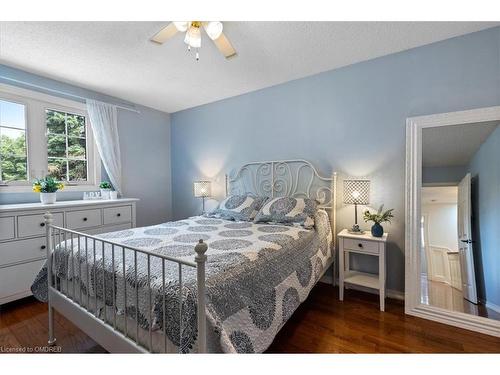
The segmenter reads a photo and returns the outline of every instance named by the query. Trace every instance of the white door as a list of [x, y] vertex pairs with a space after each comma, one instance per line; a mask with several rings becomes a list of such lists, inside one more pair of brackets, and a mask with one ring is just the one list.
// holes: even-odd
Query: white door
[[477, 304], [477, 296], [472, 242], [471, 219], [471, 176], [469, 172], [462, 180], [458, 187], [458, 237], [460, 264], [462, 284], [462, 291], [465, 299]]

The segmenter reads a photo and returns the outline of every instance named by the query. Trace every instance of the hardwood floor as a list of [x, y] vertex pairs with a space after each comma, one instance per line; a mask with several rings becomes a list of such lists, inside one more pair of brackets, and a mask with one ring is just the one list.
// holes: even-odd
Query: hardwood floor
[[[338, 301], [338, 290], [330, 285], [319, 283], [312, 291], [308, 299], [298, 309], [282, 329], [269, 349], [268, 353], [440, 353], [485, 352], [500, 353], [500, 339], [414, 317], [404, 315], [404, 307], [401, 301], [387, 300], [385, 313], [378, 311], [378, 296], [347, 289], [344, 302]], [[47, 338], [47, 314], [46, 305], [31, 298], [0, 306], [0, 348], [45, 346]], [[56, 314], [55, 326], [56, 336], [62, 352], [82, 353], [87, 352], [106, 352], [102, 348], [59, 314]]]
[[423, 276], [421, 279], [421, 287], [422, 293], [421, 302], [433, 306], [464, 313], [496, 320], [500, 320], [500, 313], [493, 310], [480, 303], [476, 305], [463, 298], [463, 292], [445, 283], [427, 280], [427, 278]]

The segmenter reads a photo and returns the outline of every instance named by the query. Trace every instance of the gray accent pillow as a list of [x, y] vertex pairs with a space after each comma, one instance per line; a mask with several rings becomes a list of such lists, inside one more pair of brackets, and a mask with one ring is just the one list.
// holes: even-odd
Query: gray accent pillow
[[299, 224], [308, 230], [314, 226], [314, 216], [317, 210], [317, 203], [315, 200], [307, 198], [281, 197], [277, 197], [267, 201], [258, 213], [254, 220], [256, 222], [271, 222], [287, 224]]
[[227, 197], [221, 202], [219, 203], [218, 207], [209, 214], [209, 216], [217, 217], [229, 220], [246, 221], [252, 221], [268, 198], [264, 197], [257, 197], [250, 194], [246, 194], [244, 195], [231, 195]]

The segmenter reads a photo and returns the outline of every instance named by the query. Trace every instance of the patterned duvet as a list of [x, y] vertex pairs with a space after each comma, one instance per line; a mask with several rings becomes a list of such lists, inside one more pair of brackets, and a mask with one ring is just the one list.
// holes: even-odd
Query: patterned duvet
[[[200, 216], [174, 222], [104, 234], [99, 236], [122, 244], [146, 249], [150, 251], [188, 260], [194, 260], [194, 246], [201, 237], [208, 245], [206, 271], [208, 335], [209, 351], [250, 353], [265, 351], [272, 342], [276, 334], [308, 294], [323, 272], [332, 255], [332, 235], [327, 213], [320, 210], [315, 217], [315, 228], [308, 230], [301, 227], [247, 222], [237, 222]], [[72, 295], [72, 287], [76, 285], [76, 300], [82, 292], [81, 305], [87, 305], [87, 295], [98, 302], [97, 313], [103, 314], [102, 306], [105, 299], [109, 317], [109, 307], [115, 306], [118, 315], [123, 317], [126, 298], [127, 316], [135, 321], [137, 313], [141, 329], [159, 332], [165, 330], [168, 344], [183, 352], [196, 352], [196, 269], [183, 265], [182, 318], [179, 317], [179, 294], [178, 265], [165, 261], [165, 288], [162, 281], [162, 261], [151, 257], [149, 281], [147, 255], [137, 255], [137, 285], [135, 280], [134, 254], [130, 250], [125, 252], [125, 272], [123, 272], [123, 257], [121, 248], [99, 242], [87, 241], [87, 252], [82, 238], [79, 253], [75, 237], [72, 247], [69, 240], [58, 245], [55, 252], [54, 271], [63, 281], [69, 281], [69, 294]], [[32, 285], [33, 294], [40, 300], [47, 300], [47, 270], [45, 265]], [[88, 308], [93, 309], [94, 302], [88, 302]], [[115, 257], [114, 265], [111, 259], [113, 250]], [[150, 283], [152, 292], [150, 297], [148, 283]], [[167, 308], [163, 311], [164, 297]], [[126, 281], [126, 296], [123, 289]]]

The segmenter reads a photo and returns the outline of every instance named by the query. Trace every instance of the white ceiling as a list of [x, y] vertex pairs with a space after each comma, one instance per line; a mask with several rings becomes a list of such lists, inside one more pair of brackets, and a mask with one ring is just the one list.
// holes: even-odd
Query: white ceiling
[[422, 204], [436, 204], [453, 203], [457, 203], [458, 199], [458, 186], [445, 186], [443, 187], [423, 187], [421, 193], [421, 198]]
[[239, 55], [234, 59], [226, 61], [207, 37], [203, 38], [199, 63], [187, 51], [180, 34], [162, 46], [156, 45], [147, 40], [168, 22], [0, 22], [0, 63], [26, 70], [167, 112], [173, 112], [230, 97], [306, 76], [498, 25], [498, 22], [224, 22], [225, 33], [232, 42]]
[[496, 128], [499, 124], [498, 121], [478, 123], [427, 128], [422, 130], [422, 163], [423, 167], [434, 167], [463, 166], [468, 165], [470, 160], [474, 155], [481, 145]]

